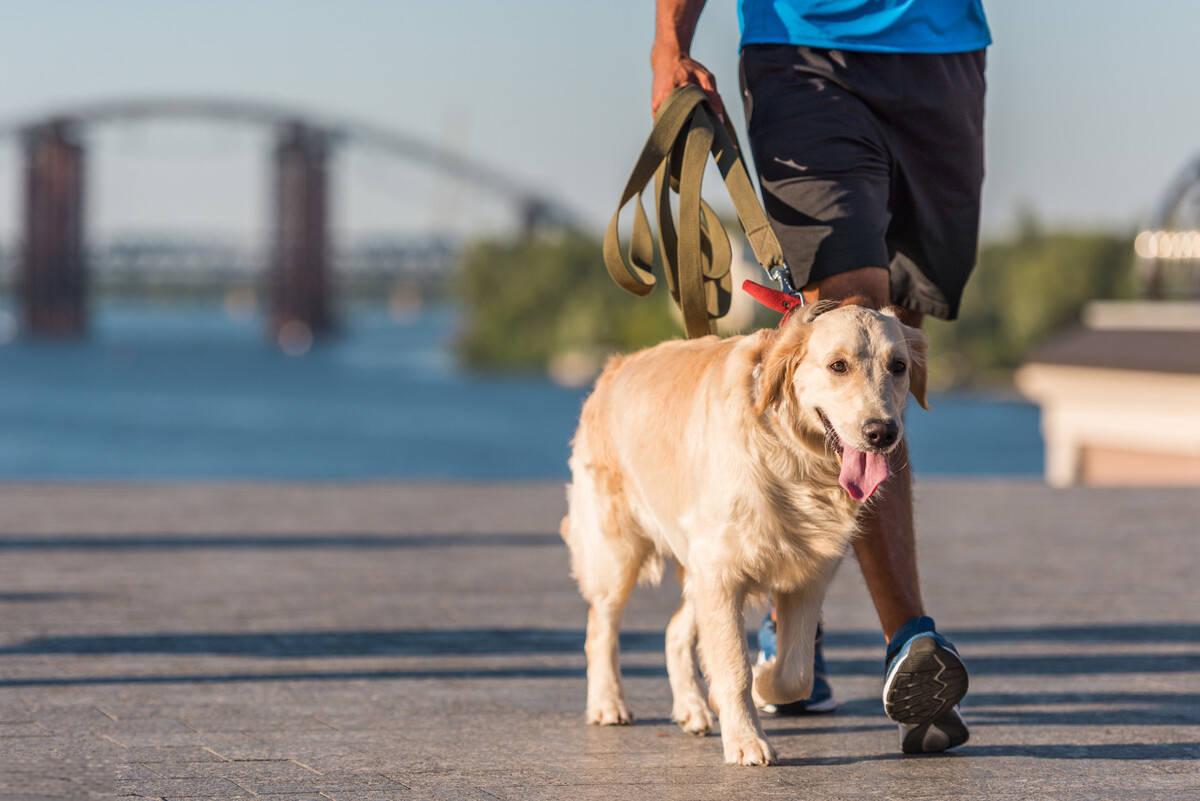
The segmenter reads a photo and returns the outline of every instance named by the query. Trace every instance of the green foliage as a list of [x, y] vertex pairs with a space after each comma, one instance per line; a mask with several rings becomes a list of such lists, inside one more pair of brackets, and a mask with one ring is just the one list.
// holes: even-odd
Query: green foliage
[[1042, 232], [1029, 223], [1015, 240], [985, 244], [967, 290], [957, 323], [929, 320], [927, 327], [931, 343], [931, 379], [943, 386], [989, 382], [1003, 377], [1022, 362], [1029, 350], [1055, 333], [1078, 323], [1083, 307], [1091, 300], [1124, 298], [1133, 295], [1131, 238], [1106, 233]]
[[468, 249], [461, 268], [461, 298], [466, 308], [466, 327], [458, 343], [459, 354], [468, 365], [492, 369], [543, 369], [556, 354], [573, 351], [596, 353], [628, 351], [681, 334], [669, 308], [670, 296], [661, 286], [648, 298], [636, 298], [615, 287], [602, 264], [600, 242], [580, 234], [565, 234], [520, 242], [484, 241]]
[[[596, 355], [632, 350], [682, 334], [665, 287], [659, 287], [647, 298], [635, 298], [614, 286], [603, 267], [599, 241], [576, 233], [521, 241], [487, 241], [476, 244], [466, 253], [459, 281], [461, 299], [466, 309], [466, 326], [457, 346], [461, 357], [469, 365], [493, 370], [545, 369], [556, 355], [573, 352]], [[931, 381], [943, 387], [1003, 380], [1033, 347], [1055, 333], [1078, 322], [1083, 306], [1090, 300], [1130, 297], [1133, 293], [1130, 238], [1106, 233], [1042, 232], [1029, 223], [1016, 239], [984, 245], [957, 322], [927, 321], [931, 344]]]

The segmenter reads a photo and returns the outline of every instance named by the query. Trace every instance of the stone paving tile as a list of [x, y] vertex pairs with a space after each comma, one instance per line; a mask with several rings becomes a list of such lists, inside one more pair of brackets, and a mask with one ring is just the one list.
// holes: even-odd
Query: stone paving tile
[[87, 728], [94, 733], [106, 735], [119, 742], [132, 744], [132, 740], [148, 735], [157, 742], [165, 735], [181, 734], [188, 738], [193, 738], [198, 731], [178, 719], [169, 717], [142, 717], [138, 718], [123, 718], [113, 721], [97, 721], [90, 724]]
[[165, 797], [169, 798], [194, 796], [223, 798], [231, 796], [254, 795], [250, 791], [230, 779], [214, 777], [206, 778], [166, 779], [135, 781], [120, 789], [123, 794], [134, 794], [144, 797]]
[[0, 722], [0, 738], [14, 738], [47, 737], [52, 736], [53, 732], [40, 720], [20, 721]]
[[376, 773], [337, 772], [328, 774], [312, 774], [283, 778], [271, 775], [247, 776], [237, 779], [238, 783], [257, 793], [264, 794], [268, 793], [381, 790], [399, 792], [404, 792], [409, 788], [402, 783]]
[[567, 556], [555, 533], [562, 510], [562, 486], [440, 487], [0, 487], [7, 514], [0, 522], [0, 585], [45, 599], [0, 606], [0, 801], [67, 801], [135, 792], [147, 797], [324, 799], [338, 801], [397, 799], [687, 799], [791, 798], [851, 799], [1200, 799], [1200, 558], [1193, 534], [1200, 501], [1196, 492], [1051, 490], [1031, 484], [965, 482], [919, 488], [919, 522], [927, 601], [972, 666], [972, 691], [964, 705], [973, 741], [954, 756], [911, 760], [898, 754], [896, 732], [878, 708], [881, 647], [869, 601], [853, 563], [841, 570], [826, 606], [829, 660], [842, 711], [819, 719], [770, 719], [765, 724], [784, 764], [755, 771], [722, 766], [719, 737], [684, 736], [668, 719], [670, 703], [662, 662], [662, 629], [675, 604], [677, 588], [639, 589], [628, 612], [623, 657], [636, 726], [601, 730], [582, 724], [584, 609], [567, 575]]
[[[687, 799], [691, 801], [727, 801], [741, 796], [731, 796], [728, 787], [714, 787], [693, 783], [680, 787], [665, 787], [661, 785], [609, 784], [577, 786], [548, 785], [489, 786], [479, 789], [493, 798], [503, 801], [561, 801], [567, 797], [575, 801], [612, 801], [616, 799], [628, 798]], [[774, 790], [755, 786], [753, 798], [795, 798], [796, 788], [781, 787]], [[829, 796], [825, 796], [822, 801], [828, 801]]]
[[[359, 753], [357, 744], [352, 740], [343, 739], [340, 735], [333, 736], [325, 735], [315, 737], [304, 731], [292, 733], [284, 731], [269, 733], [257, 732], [234, 739], [227, 739], [218, 745], [209, 746], [213, 752], [228, 760], [256, 760], [295, 759], [308, 764], [311, 757], [318, 756], [325, 758], [347, 757]], [[368, 737], [364, 742], [370, 742]]]
[[295, 781], [309, 778], [320, 774], [295, 762], [287, 760], [210, 762], [163, 763], [154, 767], [161, 777], [173, 779], [224, 777], [239, 781], [246, 780], [253, 782]]
[[95, 706], [84, 704], [65, 707], [46, 707], [37, 709], [37, 721], [49, 730], [57, 734], [71, 734], [83, 731], [91, 731], [113, 722], [112, 718], [104, 715], [102, 711]]
[[165, 778], [180, 778], [163, 771], [161, 764], [153, 765], [149, 763], [120, 764], [116, 769], [116, 780], [118, 785], [125, 786], [131, 783], [159, 780]]
[[194, 746], [218, 751], [223, 748], [236, 746], [253, 741], [252, 736], [245, 734], [235, 734], [200, 732], [185, 730], [172, 730], [160, 733], [148, 731], [124, 731], [111, 734], [106, 732], [99, 733], [101, 736], [126, 748], [149, 747], [181, 747]]
[[371, 770], [335, 770], [320, 772], [320, 782], [323, 789], [334, 790], [334, 789], [393, 790], [408, 789], [409, 785], [377, 771]]
[[202, 747], [176, 746], [138, 746], [126, 748], [122, 747], [116, 756], [124, 763], [131, 764], [147, 764], [199, 762], [222, 762], [227, 761], [220, 755], [208, 749]]
[[412, 788], [403, 791], [399, 790], [331, 790], [326, 793], [336, 801], [389, 801], [394, 798], [403, 801], [459, 801], [497, 801], [497, 797], [478, 787], [458, 781], [448, 781], [437, 786]]
[[307, 731], [320, 732], [337, 731], [337, 728], [314, 715], [276, 716], [268, 714], [256, 715], [254, 710], [248, 711], [243, 708], [235, 712], [226, 712], [218, 714], [191, 713], [178, 716], [182, 722], [194, 731], [210, 733], [245, 732], [303, 732]]

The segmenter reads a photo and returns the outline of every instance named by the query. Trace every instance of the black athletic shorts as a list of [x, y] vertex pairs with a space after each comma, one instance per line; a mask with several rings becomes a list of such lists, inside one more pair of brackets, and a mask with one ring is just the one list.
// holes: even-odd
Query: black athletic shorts
[[889, 266], [894, 303], [947, 320], [957, 317], [961, 295], [976, 259], [983, 173], [983, 134], [986, 51], [946, 54], [900, 54], [829, 50], [789, 45], [750, 45], [742, 49], [741, 80], [751, 146], [767, 212], [782, 245], [797, 287], [841, 272], [869, 266]]

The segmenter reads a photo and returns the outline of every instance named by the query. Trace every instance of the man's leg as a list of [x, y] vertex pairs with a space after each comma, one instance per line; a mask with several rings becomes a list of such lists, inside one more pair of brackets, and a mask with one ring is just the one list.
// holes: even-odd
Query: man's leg
[[880, 495], [864, 515], [859, 537], [854, 541], [855, 554], [876, 609], [885, 639], [889, 640], [908, 619], [925, 615], [917, 570], [912, 497], [912, 481], [906, 444], [902, 442], [895, 455], [900, 463]]

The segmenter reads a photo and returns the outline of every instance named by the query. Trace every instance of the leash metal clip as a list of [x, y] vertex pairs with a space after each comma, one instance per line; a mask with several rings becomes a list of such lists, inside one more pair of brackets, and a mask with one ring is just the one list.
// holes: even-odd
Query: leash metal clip
[[789, 267], [785, 263], [767, 270], [769, 277], [779, 283], [781, 290], [785, 293], [798, 299], [800, 307], [807, 305], [802, 292], [796, 289], [792, 281]]

